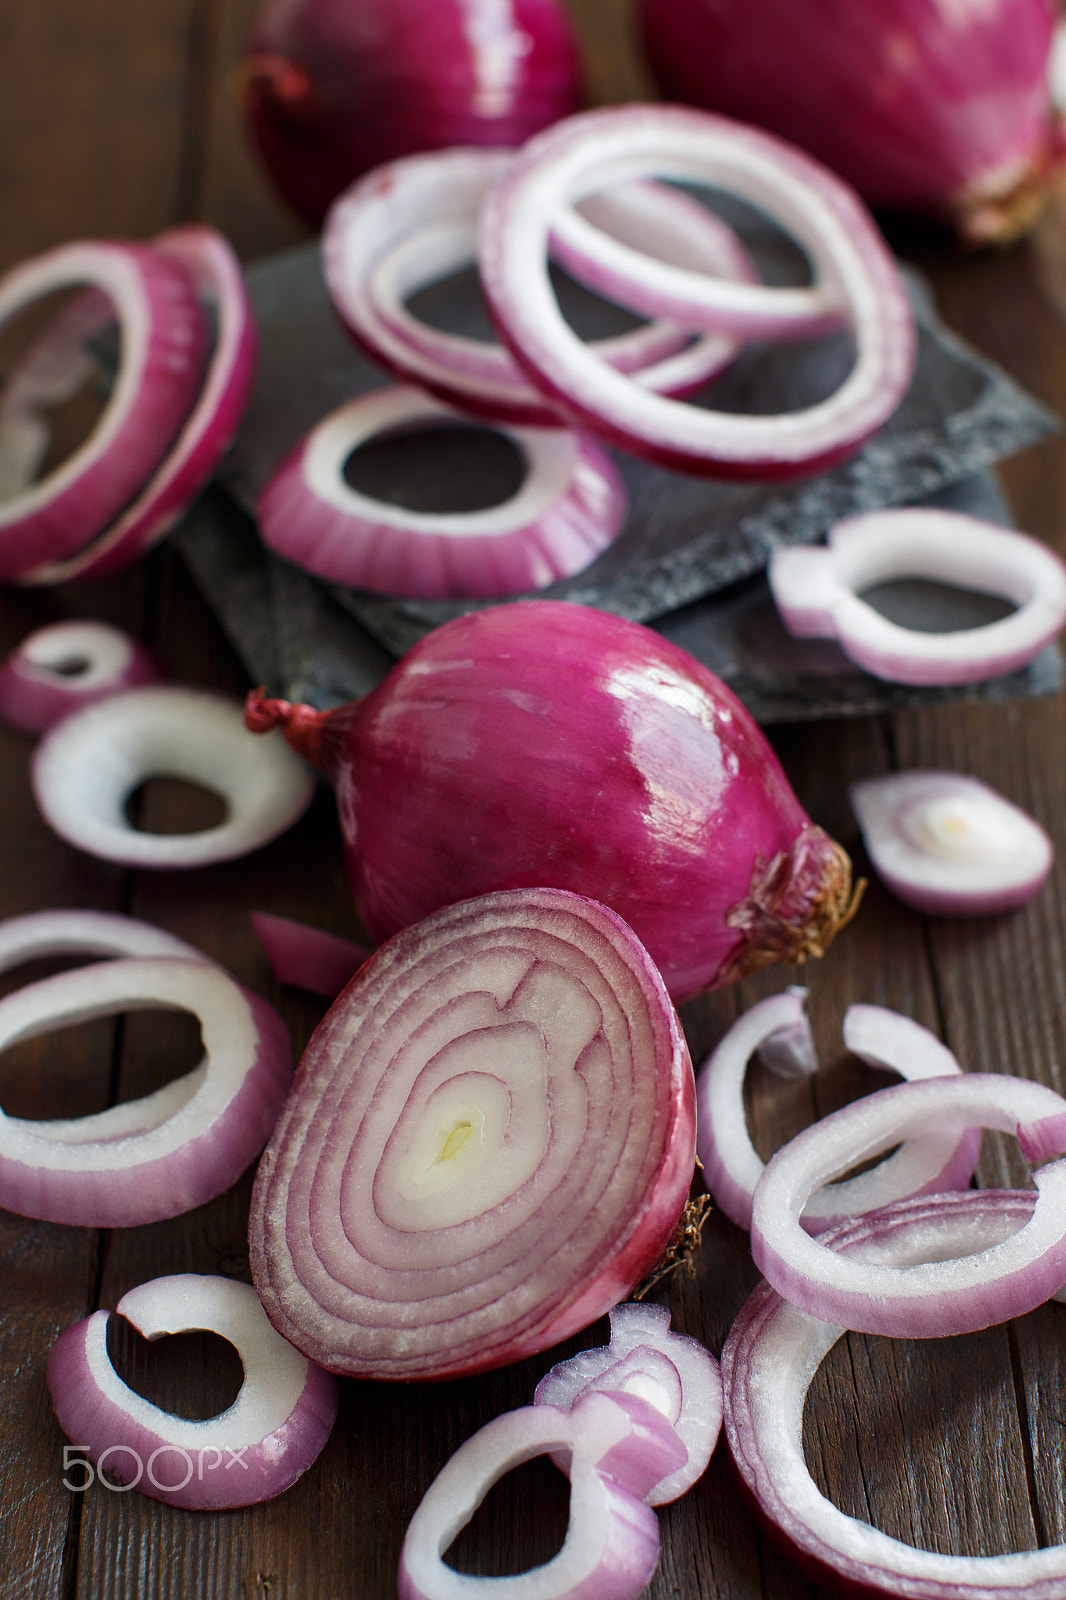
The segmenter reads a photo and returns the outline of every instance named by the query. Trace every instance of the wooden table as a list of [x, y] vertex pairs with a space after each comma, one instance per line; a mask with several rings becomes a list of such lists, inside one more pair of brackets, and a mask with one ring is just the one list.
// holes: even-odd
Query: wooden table
[[[393, 1593], [402, 1531], [425, 1489], [459, 1442], [496, 1413], [527, 1402], [551, 1355], [481, 1378], [434, 1387], [344, 1383], [340, 1419], [322, 1458], [292, 1490], [260, 1508], [219, 1515], [184, 1513], [98, 1483], [82, 1493], [64, 1487], [64, 1443], [45, 1390], [45, 1356], [58, 1330], [155, 1274], [189, 1270], [246, 1276], [247, 1177], [219, 1200], [170, 1223], [101, 1233], [0, 1215], [0, 1597], [249, 1597], [384, 1600]], [[246, 261], [305, 237], [271, 197], [245, 149], [225, 77], [247, 29], [252, 0], [38, 0], [0, 10], [0, 268], [67, 238], [144, 235], [198, 217], [225, 229]], [[1062, 1431], [1066, 1394], [1062, 1309], [1054, 1305], [979, 1335], [925, 1344], [849, 1335], [827, 1361], [808, 1403], [808, 1456], [818, 1480], [840, 1505], [902, 1538], [960, 1552], [995, 1552], [1066, 1540]], [[1065, 1089], [1066, 957], [1063, 862], [1036, 902], [1013, 916], [969, 922], [923, 920], [872, 885], [860, 915], [824, 961], [802, 972], [825, 1068], [814, 1083], [787, 1090], [756, 1077], [751, 1115], [763, 1155], [817, 1114], [881, 1082], [841, 1056], [842, 1010], [857, 999], [892, 1006], [936, 1030], [969, 1068], [1013, 1073]], [[352, 933], [331, 797], [324, 790], [299, 826], [260, 854], [217, 870], [158, 876], [104, 865], [58, 842], [39, 817], [28, 784], [29, 740], [2, 732], [4, 782], [0, 791], [0, 915], [70, 905], [135, 912], [189, 939], [280, 1008], [299, 1052], [325, 1006], [273, 984], [247, 918], [257, 905]], [[862, 858], [844, 787], [854, 777], [899, 766], [951, 766], [987, 779], [1038, 817], [1062, 847], [1066, 792], [1059, 697], [997, 707], [958, 708], [775, 730], [772, 737], [809, 812]], [[242, 694], [248, 678], [174, 552], [163, 547], [136, 569], [106, 582], [0, 595], [0, 651], [43, 622], [67, 616], [109, 618], [146, 638], [177, 677]], [[937, 245], [918, 249], [947, 322], [1058, 412], [1066, 414], [1066, 334], [1037, 280], [1032, 246], [964, 259]], [[74, 1114], [138, 1092], [191, 1064], [196, 1047], [188, 1029], [140, 1017], [80, 1027], [6, 1053], [3, 1108], [22, 1115]], [[738, 1497], [722, 1447], [699, 1486], [661, 1515], [662, 1561], [648, 1592], [655, 1600], [790, 1600], [813, 1591], [762, 1539]], [[498, 1486], [463, 1544], [461, 1559], [506, 1572], [546, 1557], [560, 1538], [567, 1504], [560, 1474], [536, 1461]], [[694, 1272], [663, 1289], [676, 1325], [717, 1351], [755, 1273], [739, 1231], [712, 1217]], [[134, 1382], [172, 1406], [207, 1415], [233, 1394], [240, 1377], [220, 1341], [192, 1336], [149, 1351], [120, 1336], [115, 1357]], [[1066, 442], [1059, 438], [1007, 463], [1001, 474], [1019, 526], [1057, 545], [1066, 544]], [[572, 0], [597, 99], [626, 99], [647, 89], [626, 38], [622, 0]], [[779, 970], [685, 1008], [684, 1020], [697, 1063], [737, 1011], [793, 976]], [[193, 814], [188, 794], [157, 782], [143, 796], [146, 825], [179, 828]], [[979, 1172], [982, 1184], [1013, 1184], [1027, 1177], [1011, 1141], [991, 1141]], [[603, 1323], [565, 1349], [601, 1342]]]

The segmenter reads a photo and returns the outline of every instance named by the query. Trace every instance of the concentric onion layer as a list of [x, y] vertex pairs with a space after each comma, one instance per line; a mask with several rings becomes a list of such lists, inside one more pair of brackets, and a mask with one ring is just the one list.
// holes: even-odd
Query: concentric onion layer
[[505, 891], [445, 909], [390, 940], [355, 978], [324, 1020], [303, 1058], [294, 1089], [258, 1169], [250, 1218], [254, 1280], [275, 1327], [312, 1358], [336, 1372], [385, 1379], [443, 1378], [498, 1366], [548, 1347], [581, 1328], [621, 1300], [655, 1263], [674, 1232], [687, 1196], [695, 1159], [692, 1068], [679, 1023], [659, 976], [628, 926], [601, 905], [562, 890]]

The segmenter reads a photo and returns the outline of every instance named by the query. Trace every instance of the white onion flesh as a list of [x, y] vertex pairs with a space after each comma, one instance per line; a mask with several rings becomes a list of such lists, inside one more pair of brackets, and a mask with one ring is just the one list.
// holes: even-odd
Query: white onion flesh
[[67, 712], [118, 690], [160, 680], [166, 675], [151, 650], [124, 630], [93, 620], [68, 620], [41, 627], [25, 637], [0, 666], [0, 720], [26, 733], [37, 734]]
[[[119, 692], [72, 713], [46, 731], [33, 752], [31, 771], [34, 794], [45, 821], [64, 841], [101, 859], [159, 869], [200, 867], [232, 859], [262, 847], [294, 823], [308, 807], [315, 787], [310, 770], [279, 737], [261, 738], [245, 729], [241, 704], [216, 692], [175, 685], [148, 685]], [[147, 779], [164, 777], [181, 779], [217, 793], [227, 804], [227, 817], [216, 826], [191, 834], [162, 835], [135, 830], [125, 814], [126, 801]]]
[[[767, 572], [773, 598], [786, 629], [797, 637], [834, 638], [849, 658], [872, 675], [887, 681], [918, 685], [967, 684], [1002, 676], [1026, 665], [1061, 631], [1066, 621], [1066, 564], [1047, 546], [1022, 532], [961, 513], [928, 507], [888, 508], [843, 519], [830, 530], [826, 546], [783, 546], [772, 552]], [[944, 633], [915, 630], [887, 618], [860, 591], [900, 577], [924, 579], [1013, 601], [1018, 609], [997, 621]]]
[[1047, 833], [1031, 816], [976, 778], [953, 772], [921, 769], [880, 775], [852, 783], [848, 794], [872, 868], [898, 900], [928, 914], [951, 916], [988, 915], [1014, 909], [1033, 899], [1046, 881], [1053, 862], [1053, 846]]
[[0, 974], [35, 960], [69, 956], [101, 957], [174, 956], [189, 960], [207, 960], [200, 951], [177, 936], [148, 922], [121, 914], [90, 910], [58, 908], [24, 914], [0, 920]]
[[1066, 1282], [1066, 1160], [1055, 1160], [1033, 1172], [1038, 1198], [1030, 1221], [1007, 1241], [953, 1263], [950, 1273], [938, 1265], [881, 1266], [845, 1258], [805, 1231], [799, 1220], [808, 1199], [824, 1183], [934, 1125], [942, 1129], [989, 1128], [1015, 1134], [1028, 1160], [1045, 1160], [1066, 1150], [1066, 1103], [1054, 1090], [1035, 1082], [1000, 1074], [964, 1073], [902, 1084], [878, 1091], [827, 1116], [795, 1137], [772, 1157], [756, 1187], [752, 1207], [751, 1246], [756, 1264], [781, 1295], [811, 1314], [856, 1330], [899, 1337], [928, 1337], [975, 1331], [1033, 1309]]
[[469, 418], [423, 391], [405, 385], [357, 397], [326, 417], [278, 467], [259, 498], [257, 513], [261, 537], [275, 552], [324, 579], [370, 591], [417, 597], [490, 597], [536, 590], [585, 568], [618, 536], [628, 501], [619, 472], [607, 454], [593, 441], [566, 428], [518, 429], [506, 424], [492, 425], [515, 444], [526, 466], [522, 483], [508, 500], [476, 512], [421, 512], [373, 498], [350, 485], [344, 477], [345, 462], [361, 444], [394, 430], [430, 425], [469, 423]]
[[184, 1509], [215, 1510], [255, 1504], [281, 1493], [315, 1462], [327, 1440], [339, 1407], [337, 1381], [312, 1365], [273, 1330], [251, 1285], [222, 1277], [182, 1274], [150, 1280], [125, 1293], [115, 1308], [145, 1339], [204, 1329], [232, 1343], [245, 1369], [239, 1395], [223, 1413], [202, 1420], [187, 1419], [162, 1410], [129, 1387], [116, 1372], [107, 1350], [108, 1311], [100, 1310], [60, 1333], [48, 1357], [48, 1382], [58, 1421], [79, 1452], [130, 1489]]

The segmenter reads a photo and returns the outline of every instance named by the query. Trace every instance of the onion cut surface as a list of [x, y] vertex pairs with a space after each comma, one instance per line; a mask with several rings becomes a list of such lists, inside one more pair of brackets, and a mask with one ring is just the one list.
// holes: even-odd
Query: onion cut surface
[[179, 1215], [225, 1191], [263, 1148], [291, 1084], [292, 1062], [288, 1034], [277, 1012], [213, 963], [167, 956], [118, 958], [29, 983], [0, 1001], [0, 1049], [64, 1026], [129, 1010], [174, 1009], [189, 1011], [200, 1020], [205, 1057], [194, 1069], [149, 1095], [83, 1118], [29, 1121], [0, 1114], [0, 1204], [18, 1214], [61, 1223], [107, 1227], [131, 1226]]
[[[841, 181], [798, 151], [758, 130], [679, 106], [636, 105], [602, 108], [566, 119], [530, 140], [491, 190], [483, 206], [479, 226], [479, 264], [487, 301], [500, 332], [534, 380], [573, 421], [633, 453], [685, 472], [728, 477], [792, 477], [820, 470], [853, 454], [894, 412], [911, 381], [915, 350], [913, 315], [898, 269], [860, 200]], [[770, 416], [726, 413], [648, 393], [604, 364], [565, 324], [548, 275], [547, 256], [554, 219], [563, 206], [577, 204], [603, 188], [649, 177], [661, 177], [725, 187], [766, 210], [798, 240], [814, 262], [816, 279], [835, 290], [854, 339], [855, 355], [851, 370], [833, 395], [801, 410]], [[719, 279], [713, 282], [720, 332], [756, 338], [771, 334], [791, 291]], [[810, 319], [809, 296], [800, 303], [799, 317]]]
[[322, 929], [285, 917], [262, 911], [252, 911], [249, 918], [267, 957], [273, 977], [282, 984], [300, 988], [332, 1000], [339, 994], [349, 980], [369, 958], [371, 953], [367, 948]]
[[236, 1400], [223, 1413], [202, 1420], [186, 1419], [160, 1409], [128, 1386], [116, 1373], [107, 1350], [108, 1311], [100, 1310], [61, 1332], [48, 1357], [48, 1382], [57, 1419], [78, 1450], [130, 1488], [184, 1509], [215, 1510], [255, 1504], [283, 1492], [314, 1463], [328, 1439], [339, 1406], [337, 1381], [306, 1360], [274, 1331], [250, 1285], [223, 1277], [182, 1274], [147, 1281], [124, 1294], [115, 1309], [145, 1338], [208, 1329], [234, 1345], [246, 1371]]
[[[836, 1590], [914, 1600], [1051, 1600], [1066, 1591], [1066, 1546], [986, 1556], [962, 1556], [918, 1549], [840, 1511], [816, 1486], [803, 1456], [803, 1410], [808, 1388], [821, 1362], [845, 1330], [795, 1308], [763, 1281], [744, 1304], [734, 1322], [722, 1352], [725, 1405], [724, 1426], [733, 1460], [769, 1533], [807, 1577]], [[899, 1271], [927, 1263], [931, 1272], [949, 1273], [951, 1259], [999, 1247], [1031, 1219], [1036, 1199], [1030, 1191], [989, 1190], [948, 1193], [902, 1202], [836, 1228], [824, 1240], [844, 1258]]]
[[[697, 1072], [697, 1146], [704, 1182], [719, 1208], [740, 1228], [751, 1228], [753, 1194], [765, 1167], [752, 1142], [745, 1111], [744, 1082], [749, 1061], [782, 1034], [802, 1032], [810, 1039], [803, 990], [792, 989], [754, 1003], [727, 1031]], [[841, 1179], [813, 1193], [802, 1211], [802, 1227], [816, 1234], [844, 1217], [864, 1212], [915, 1193], [965, 1187], [975, 1170], [982, 1141], [980, 1129], [935, 1126], [914, 1135], [877, 1166], [853, 1177]], [[846, 1008], [843, 1024], [844, 1046], [870, 1065], [899, 1073], [906, 1081], [960, 1073], [958, 1060], [933, 1034], [913, 1020], [882, 1007], [857, 1004]], [[811, 1042], [810, 1071], [817, 1070]]]
[[566, 428], [517, 430], [506, 424], [493, 425], [514, 443], [527, 467], [521, 485], [510, 499], [480, 511], [426, 513], [376, 499], [351, 486], [344, 477], [345, 462], [358, 446], [385, 432], [429, 424], [469, 422], [463, 414], [414, 387], [394, 387], [355, 398], [325, 418], [280, 464], [260, 495], [256, 514], [262, 539], [275, 552], [320, 577], [365, 590], [422, 598], [488, 598], [540, 588], [583, 569], [619, 534], [628, 500], [618, 469], [597, 443]]
[[[888, 681], [919, 685], [962, 684], [996, 678], [1021, 668], [1058, 635], [1066, 622], [1066, 564], [1048, 546], [1020, 532], [962, 513], [928, 507], [889, 508], [846, 518], [830, 529], [827, 546], [783, 546], [772, 552], [766, 575], [784, 627], [796, 637], [834, 638], [849, 658], [872, 675]], [[996, 621], [944, 634], [907, 628], [883, 615], [860, 592], [890, 578], [923, 578], [1014, 601], [1019, 609]]]
[[160, 681], [166, 673], [151, 651], [126, 631], [95, 620], [67, 620], [38, 628], [24, 638], [0, 666], [0, 719], [20, 731], [36, 735], [67, 712], [125, 688]]
[[857, 781], [849, 787], [849, 797], [872, 867], [889, 890], [902, 902], [927, 913], [949, 916], [986, 915], [1012, 910], [1030, 901], [1045, 884], [1053, 862], [1053, 846], [1045, 830], [1025, 812], [977, 778], [951, 772], [921, 769], [881, 775]]
[[[772, 1157], [755, 1189], [750, 1242], [756, 1264], [781, 1295], [811, 1314], [856, 1330], [898, 1337], [929, 1337], [976, 1331], [1035, 1308], [1066, 1283], [1066, 1160], [1048, 1160], [1066, 1150], [1066, 1103], [1054, 1090], [1035, 1082], [999, 1074], [967, 1073], [900, 1084], [877, 1092], [828, 1115], [790, 1141]], [[932, 1119], [943, 1128], [992, 1128], [1015, 1134], [1028, 1160], [1049, 1162], [1032, 1174], [1039, 1194], [1030, 1221], [1007, 1241], [953, 1262], [949, 1273], [942, 1262], [901, 1267], [877, 1265], [844, 1257], [804, 1231], [798, 1220], [810, 1195], [824, 1183], [928, 1127]]]
[[253, 1277], [268, 1314], [283, 1335], [330, 1371], [382, 1379], [440, 1379], [500, 1366], [546, 1348], [584, 1327], [622, 1299], [658, 1260], [680, 1220], [694, 1168], [692, 1068], [679, 1022], [657, 972], [631, 930], [605, 907], [566, 892], [544, 889], [495, 894], [447, 908], [381, 946], [328, 1013], [301, 1060], [293, 1092], [257, 1170], [250, 1224]]
[[[30, 770], [34, 794], [45, 821], [63, 840], [101, 859], [159, 869], [199, 867], [233, 859], [259, 848], [296, 822], [309, 805], [314, 789], [313, 775], [279, 739], [259, 743], [245, 730], [239, 703], [213, 691], [168, 684], [143, 686], [113, 694], [63, 718], [43, 735], [34, 751]], [[125, 815], [126, 801], [146, 779], [163, 776], [183, 779], [218, 793], [227, 802], [227, 816], [217, 825], [196, 833], [165, 835], [137, 831]]]

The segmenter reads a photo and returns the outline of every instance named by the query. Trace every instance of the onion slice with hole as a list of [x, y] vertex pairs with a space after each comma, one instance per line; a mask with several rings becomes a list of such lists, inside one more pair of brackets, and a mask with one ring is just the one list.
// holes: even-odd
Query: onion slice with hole
[[509, 500], [476, 512], [422, 512], [371, 497], [347, 483], [343, 469], [353, 450], [382, 433], [429, 424], [470, 422], [469, 418], [417, 388], [395, 387], [358, 397], [327, 416], [278, 466], [259, 498], [257, 513], [261, 537], [273, 551], [320, 577], [368, 591], [424, 598], [487, 598], [538, 589], [585, 568], [618, 536], [628, 500], [618, 468], [596, 442], [566, 428], [516, 429], [507, 424], [493, 425], [514, 443], [527, 466], [523, 481]]
[[1007, 1241], [953, 1262], [949, 1274], [942, 1262], [901, 1267], [881, 1266], [844, 1257], [804, 1231], [799, 1220], [808, 1199], [822, 1184], [935, 1124], [943, 1129], [990, 1128], [1016, 1134], [1028, 1160], [1045, 1160], [1066, 1150], [1066, 1101], [1046, 1085], [1002, 1074], [966, 1073], [891, 1086], [835, 1111], [795, 1137], [772, 1157], [755, 1189], [750, 1242], [755, 1263], [778, 1291], [804, 1311], [855, 1330], [900, 1337], [928, 1337], [975, 1331], [1033, 1309], [1066, 1282], [1066, 1160], [1055, 1160], [1033, 1172], [1039, 1196], [1030, 1221]]
[[178, 1215], [224, 1192], [246, 1168], [265, 1144], [291, 1083], [291, 1051], [285, 1026], [276, 1012], [212, 962], [165, 956], [120, 958], [41, 979], [0, 1000], [0, 1050], [75, 1023], [132, 1010], [175, 1009], [191, 1012], [201, 1024], [205, 1057], [194, 1069], [152, 1094], [83, 1118], [29, 1121], [0, 1114], [0, 1204], [20, 1215], [83, 1226], [132, 1226]]
[[[263, 742], [247, 732], [239, 703], [213, 691], [170, 684], [142, 686], [113, 694], [61, 719], [44, 734], [32, 754], [31, 773], [34, 794], [45, 821], [63, 840], [101, 859], [161, 869], [207, 866], [248, 854], [277, 837], [303, 814], [312, 797], [315, 782], [307, 766], [278, 738]], [[135, 830], [125, 814], [126, 801], [146, 779], [163, 776], [179, 778], [221, 794], [228, 806], [228, 816], [216, 826], [191, 834], [154, 834]]]
[[[724, 1426], [733, 1460], [768, 1533], [809, 1579], [836, 1590], [911, 1600], [1028, 1600], [1062, 1594], [1066, 1588], [1065, 1545], [985, 1556], [965, 1556], [916, 1548], [844, 1513], [817, 1488], [803, 1454], [803, 1412], [808, 1389], [820, 1363], [845, 1330], [796, 1309], [764, 1282], [758, 1286], [737, 1315], [722, 1351], [725, 1404]], [[951, 1259], [998, 1248], [1031, 1220], [1036, 1197], [1029, 1191], [989, 1190], [944, 1194], [901, 1202], [835, 1229], [823, 1238], [844, 1260], [877, 1264], [882, 1271], [912, 1270], [926, 1262], [930, 1273], [948, 1273]]]
[[273, 977], [280, 983], [302, 989], [333, 1000], [370, 957], [370, 950], [347, 939], [293, 919], [262, 911], [252, 911], [249, 918], [267, 957]]
[[[637, 454], [682, 471], [716, 476], [777, 478], [815, 472], [852, 455], [893, 414], [912, 378], [915, 348], [913, 314], [897, 267], [859, 198], [832, 173], [772, 136], [719, 117], [675, 106], [639, 105], [601, 108], [566, 119], [532, 139], [488, 193], [479, 218], [479, 262], [485, 295], [501, 334], [537, 382], [574, 422]], [[838, 292], [856, 348], [851, 370], [831, 397], [792, 412], [766, 416], [725, 413], [648, 393], [610, 368], [576, 338], [562, 316], [547, 270], [549, 242], [557, 213], [607, 186], [655, 176], [716, 185], [736, 192], [769, 212], [810, 253], [817, 275]], [[713, 290], [721, 305], [720, 331], [759, 338], [772, 334], [784, 290], [717, 280]]]
[[[848, 658], [874, 676], [888, 681], [918, 685], [965, 684], [1002, 676], [1023, 667], [1061, 631], [1066, 621], [1066, 564], [1047, 546], [1024, 533], [962, 513], [931, 507], [907, 507], [864, 513], [840, 521], [830, 530], [826, 546], [787, 546], [772, 551], [767, 571], [772, 595], [784, 626], [796, 637], [835, 638]], [[947, 633], [924, 632], [891, 621], [862, 596], [861, 590], [897, 578], [920, 578], [1014, 601], [1018, 609], [996, 621]]]
[[38, 734], [65, 713], [125, 688], [159, 681], [166, 675], [153, 653], [128, 632], [100, 621], [71, 619], [40, 627], [25, 637], [0, 666], [0, 719], [22, 732]]
[[1030, 816], [980, 780], [954, 772], [919, 769], [856, 780], [849, 788], [849, 797], [872, 867], [889, 890], [902, 902], [926, 913], [949, 916], [986, 915], [1012, 910], [1030, 901], [1044, 885], [1053, 863], [1053, 846], [1045, 830]]
[[[155, 470], [185, 421], [201, 384], [207, 335], [205, 317], [188, 271], [151, 247], [118, 241], [83, 241], [62, 246], [17, 266], [0, 280], [0, 327], [52, 292], [86, 285], [109, 299], [120, 336], [119, 364], [113, 387], [90, 435], [64, 462], [38, 480], [34, 476], [39, 460], [39, 442], [24, 461], [7, 462], [7, 493], [0, 503], [0, 581], [17, 580], [41, 564], [72, 556], [107, 527]], [[45, 333], [30, 350], [29, 359], [42, 360], [49, 340]], [[69, 349], [69, 328], [61, 312], [59, 343]], [[99, 312], [101, 302], [95, 297], [81, 304]]]
[[[752, 1143], [744, 1103], [744, 1081], [751, 1056], [764, 1053], [783, 1032], [810, 1031], [805, 1012], [805, 991], [794, 988], [754, 1003], [727, 1031], [697, 1072], [697, 1147], [707, 1188], [721, 1210], [740, 1228], [751, 1228], [753, 1194], [765, 1168]], [[841, 1218], [870, 1210], [911, 1194], [966, 1186], [975, 1170], [982, 1141], [980, 1128], [932, 1127], [914, 1135], [874, 1168], [813, 1191], [802, 1212], [802, 1227], [816, 1234]], [[961, 1073], [956, 1057], [927, 1029], [901, 1014], [872, 1005], [851, 1005], [844, 1014], [844, 1045], [871, 1065], [898, 1073], [906, 1081]]]
[[28, 913], [0, 920], [0, 974], [34, 960], [67, 956], [104, 957], [127, 956], [175, 956], [190, 960], [208, 960], [203, 953], [177, 936], [151, 923], [121, 914], [90, 910], [60, 908]]
[[694, 1162], [693, 1084], [687, 1046], [661, 978], [630, 928], [605, 907], [564, 890], [505, 891], [448, 907], [390, 939], [354, 978], [318, 1028], [301, 1062], [293, 1092], [258, 1168], [249, 1227], [254, 1281], [274, 1326], [313, 1359], [335, 1372], [381, 1379], [443, 1379], [506, 1364], [559, 1343], [623, 1299], [657, 1261], [671, 1239], [687, 1198]]
[[[534, 1402], [571, 1410], [592, 1392], [633, 1394], [655, 1406], [670, 1422], [687, 1451], [687, 1461], [659, 1481], [646, 1497], [651, 1506], [669, 1503], [686, 1492], [705, 1471], [718, 1438], [722, 1419], [722, 1383], [718, 1362], [700, 1341], [671, 1330], [669, 1309], [654, 1303], [626, 1302], [610, 1311], [610, 1343], [558, 1363], [542, 1378], [535, 1391]], [[569, 1463], [561, 1456], [556, 1462], [566, 1472]]]
[[129, 1387], [116, 1372], [107, 1350], [108, 1311], [101, 1309], [61, 1332], [48, 1355], [47, 1379], [57, 1420], [78, 1451], [129, 1488], [184, 1509], [217, 1510], [259, 1503], [284, 1491], [316, 1461], [329, 1437], [338, 1409], [337, 1381], [306, 1360], [273, 1330], [251, 1285], [223, 1277], [179, 1273], [138, 1285], [119, 1300], [116, 1310], [145, 1338], [209, 1329], [235, 1346], [245, 1371], [238, 1397], [223, 1413], [204, 1419], [188, 1419], [166, 1412]]

